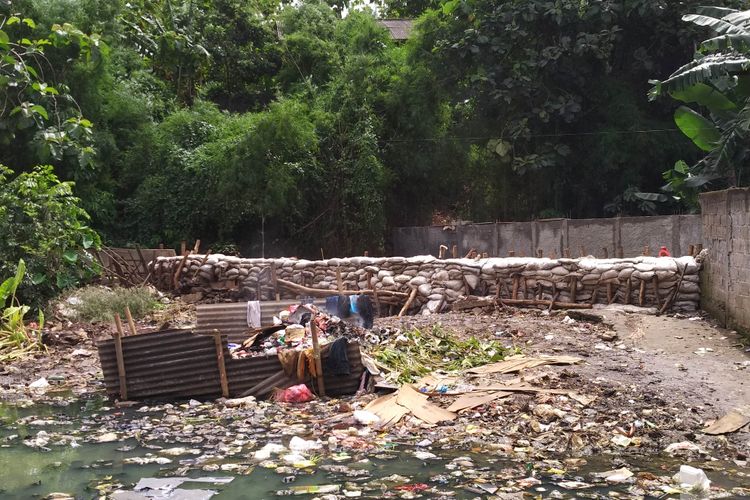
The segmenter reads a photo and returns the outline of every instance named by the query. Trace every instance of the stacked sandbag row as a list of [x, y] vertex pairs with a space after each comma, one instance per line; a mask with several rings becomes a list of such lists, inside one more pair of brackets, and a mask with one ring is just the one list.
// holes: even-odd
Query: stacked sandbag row
[[563, 258], [559, 259], [537, 258], [439, 259], [431, 256], [374, 258], [359, 257], [313, 261], [293, 259], [247, 259], [216, 254], [181, 257], [160, 257], [150, 263], [153, 282], [160, 290], [173, 290], [181, 293], [224, 294], [231, 289], [246, 298], [273, 300], [278, 292], [280, 298], [295, 298], [300, 292], [274, 285], [274, 279], [286, 281], [314, 289], [336, 291], [340, 285], [347, 290], [368, 290], [402, 292], [407, 294], [416, 289], [413, 305], [421, 307], [423, 312], [434, 313], [469, 295], [536, 300], [553, 300], [559, 303], [624, 303], [654, 306], [670, 301], [673, 311], [694, 311], [700, 307], [699, 273], [703, 256], [672, 258], [639, 257], [628, 259]]

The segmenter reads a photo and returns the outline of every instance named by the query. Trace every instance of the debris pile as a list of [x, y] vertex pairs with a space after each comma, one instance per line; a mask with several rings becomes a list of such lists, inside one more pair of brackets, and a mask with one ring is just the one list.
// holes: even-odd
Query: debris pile
[[537, 258], [438, 259], [432, 256], [375, 258], [359, 257], [315, 261], [292, 259], [250, 259], [221, 255], [187, 255], [180, 257], [159, 257], [149, 264], [153, 281], [159, 289], [200, 294], [207, 297], [232, 291], [243, 297], [272, 301], [275, 297], [292, 298], [302, 295], [321, 296], [358, 293], [372, 295], [377, 306], [401, 306], [417, 308], [424, 314], [437, 313], [470, 296], [494, 297], [499, 304], [564, 307], [614, 303], [654, 306], [662, 310], [693, 311], [698, 310], [700, 299], [699, 274], [706, 253], [694, 257], [640, 257], [624, 259], [566, 258], [555, 259]]

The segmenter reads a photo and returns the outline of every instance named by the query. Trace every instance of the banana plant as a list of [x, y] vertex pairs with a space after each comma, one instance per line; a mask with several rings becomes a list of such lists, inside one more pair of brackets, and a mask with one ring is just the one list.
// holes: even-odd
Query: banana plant
[[703, 159], [687, 169], [682, 164], [664, 174], [668, 180], [667, 191], [686, 193], [686, 190], [703, 188], [710, 183], [732, 186], [741, 185], [750, 153], [748, 146], [750, 135], [750, 10], [742, 11], [721, 7], [699, 7], [696, 13], [683, 16], [683, 20], [710, 29], [714, 35], [700, 43], [693, 61], [681, 67], [664, 80], [651, 80], [652, 88], [649, 93], [651, 100], [666, 94], [684, 103], [674, 113], [675, 124], [698, 148], [707, 153]]

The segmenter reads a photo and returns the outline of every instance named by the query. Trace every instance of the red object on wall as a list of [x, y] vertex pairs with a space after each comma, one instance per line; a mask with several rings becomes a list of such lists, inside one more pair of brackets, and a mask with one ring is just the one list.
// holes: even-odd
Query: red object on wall
[[666, 246], [661, 246], [661, 247], [658, 254], [659, 257], [671, 257], [671, 255]]

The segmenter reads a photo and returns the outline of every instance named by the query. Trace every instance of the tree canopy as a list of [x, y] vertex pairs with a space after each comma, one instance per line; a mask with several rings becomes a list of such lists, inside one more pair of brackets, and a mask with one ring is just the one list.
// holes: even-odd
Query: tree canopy
[[[561, 216], [584, 217], [694, 210], [695, 197], [657, 195], [665, 172], [678, 179], [716, 143], [729, 144], [728, 124], [713, 139], [681, 134], [699, 114], [670, 99], [648, 100], [649, 78], [668, 75], [687, 61], [708, 27], [718, 34], [699, 45], [700, 58], [657, 85], [654, 93], [698, 92], [706, 84], [730, 100], [741, 131], [746, 121], [736, 98], [743, 79], [728, 94], [717, 83], [694, 80], [709, 66], [732, 74], [744, 72], [748, 37], [730, 2], [706, 12], [693, 1], [658, 0], [509, 0], [387, 1], [371, 5], [312, 0], [290, 3], [232, 0], [23, 0], [0, 3], [0, 162], [20, 175], [43, 175], [35, 167], [45, 163], [70, 188], [102, 239], [110, 244], [175, 245], [181, 240], [199, 238], [208, 244], [236, 243], [245, 254], [342, 255], [384, 251], [390, 226], [427, 224], [440, 219], [515, 220]], [[407, 42], [393, 41], [377, 17], [414, 18], [414, 28]], [[703, 97], [682, 97], [703, 106]]]

